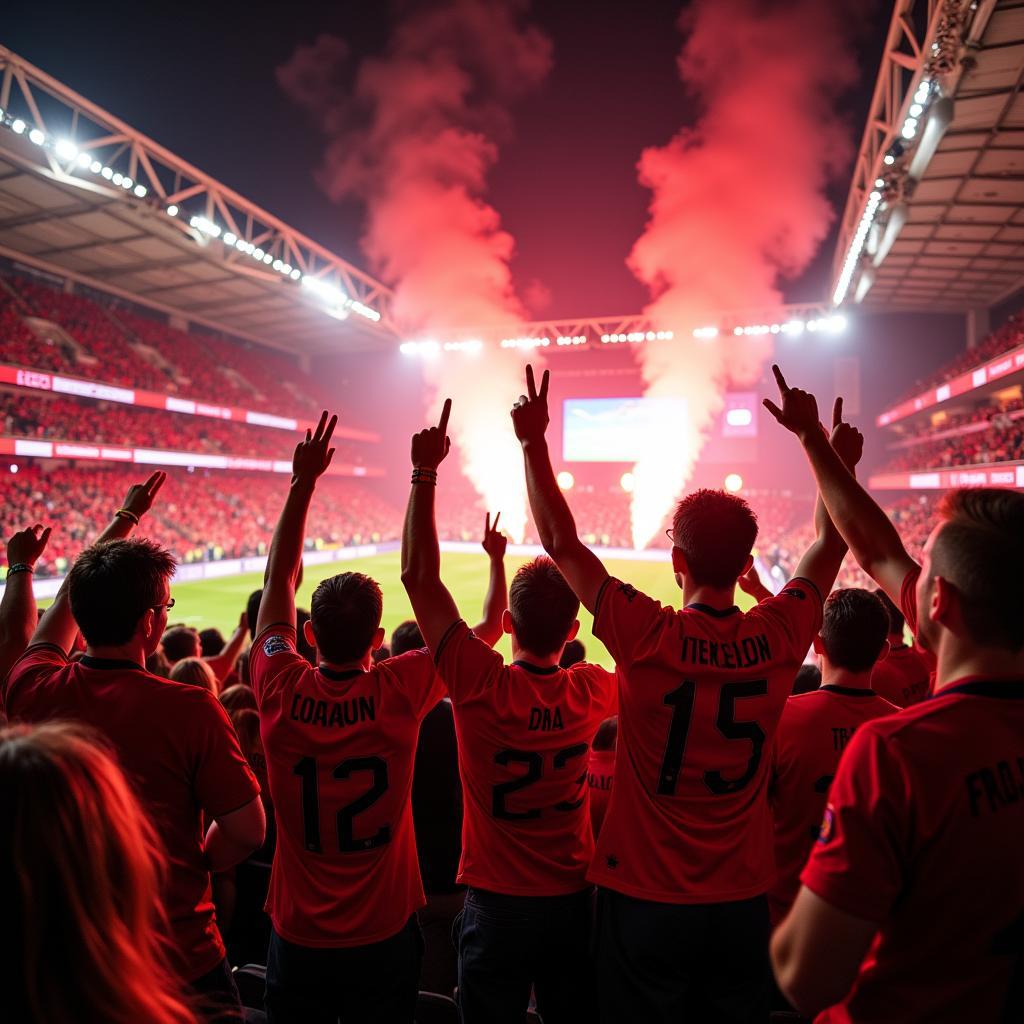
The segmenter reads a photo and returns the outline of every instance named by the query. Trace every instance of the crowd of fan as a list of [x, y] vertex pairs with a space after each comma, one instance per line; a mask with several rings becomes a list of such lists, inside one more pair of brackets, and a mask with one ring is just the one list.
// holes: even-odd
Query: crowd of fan
[[883, 468], [888, 471], [900, 471], [960, 467], [1024, 460], [1024, 417], [1012, 416], [1010, 409], [998, 410], [988, 409], [988, 416], [980, 416], [968, 422], [978, 422], [983, 418], [989, 422], [986, 428], [928, 440], [924, 434], [920, 443], [901, 450]]

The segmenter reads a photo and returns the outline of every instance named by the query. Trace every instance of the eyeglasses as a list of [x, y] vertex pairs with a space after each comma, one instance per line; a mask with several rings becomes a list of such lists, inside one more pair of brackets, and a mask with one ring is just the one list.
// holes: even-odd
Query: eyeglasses
[[158, 610], [162, 608], [168, 611], [174, 608], [176, 602], [173, 596], [168, 602], [152, 606], [152, 610]]

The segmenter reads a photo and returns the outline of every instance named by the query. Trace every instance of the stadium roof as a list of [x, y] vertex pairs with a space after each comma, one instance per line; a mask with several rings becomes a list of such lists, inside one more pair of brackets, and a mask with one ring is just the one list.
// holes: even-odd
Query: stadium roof
[[875, 310], [958, 312], [991, 306], [1012, 296], [1024, 283], [1024, 8], [1012, 0], [896, 0], [882, 63], [841, 228], [833, 275], [833, 300], [859, 301]]
[[366, 350], [395, 344], [389, 315], [390, 291], [379, 282], [117, 119], [0, 45], [0, 255], [188, 320], [266, 345], [301, 353]]

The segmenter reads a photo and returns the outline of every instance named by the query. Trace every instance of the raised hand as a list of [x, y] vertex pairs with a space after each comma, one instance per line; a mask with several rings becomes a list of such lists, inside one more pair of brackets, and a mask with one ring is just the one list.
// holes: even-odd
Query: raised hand
[[7, 542], [7, 565], [26, 564], [33, 567], [45, 548], [51, 533], [51, 527], [44, 528], [41, 523], [15, 533]]
[[512, 409], [511, 414], [516, 437], [522, 444], [543, 439], [549, 420], [547, 397], [549, 382], [549, 370], [544, 371], [539, 392], [536, 388], [532, 365], [526, 365], [527, 394], [521, 396]]
[[862, 433], [850, 423], [843, 421], [843, 398], [837, 397], [833, 408], [832, 429], [830, 440], [832, 446], [851, 472], [859, 462], [863, 454], [864, 439]]
[[482, 542], [482, 547], [491, 559], [503, 559], [507, 546], [507, 537], [497, 529], [501, 513], [498, 512], [492, 524], [489, 512], [486, 516], [484, 536]]
[[450, 439], [447, 435], [447, 428], [452, 404], [451, 400], [446, 398], [439, 422], [437, 426], [424, 429], [413, 435], [411, 446], [411, 459], [414, 467], [435, 470], [447, 455], [450, 449]]
[[337, 415], [332, 415], [328, 421], [328, 411], [323, 411], [319, 421], [314, 431], [306, 430], [305, 439], [297, 444], [293, 456], [293, 479], [313, 484], [326, 470], [332, 461], [335, 450], [329, 446], [337, 421]]
[[801, 390], [789, 387], [778, 365], [773, 364], [772, 368], [779, 390], [782, 402], [781, 408], [769, 399], [764, 399], [763, 404], [779, 423], [803, 440], [813, 432], [821, 429], [816, 399], [813, 394]]
[[157, 494], [166, 480], [167, 476], [166, 472], [156, 471], [143, 484], [132, 484], [123, 502], [121, 507], [139, 519], [151, 508]]

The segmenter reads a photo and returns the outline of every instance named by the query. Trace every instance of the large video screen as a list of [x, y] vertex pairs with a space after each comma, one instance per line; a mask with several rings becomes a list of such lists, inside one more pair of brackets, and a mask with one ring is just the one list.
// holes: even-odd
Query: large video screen
[[683, 398], [623, 397], [619, 398], [570, 398], [563, 401], [563, 460], [569, 462], [635, 462], [652, 445], [665, 443], [678, 434], [687, 418], [687, 403]]

